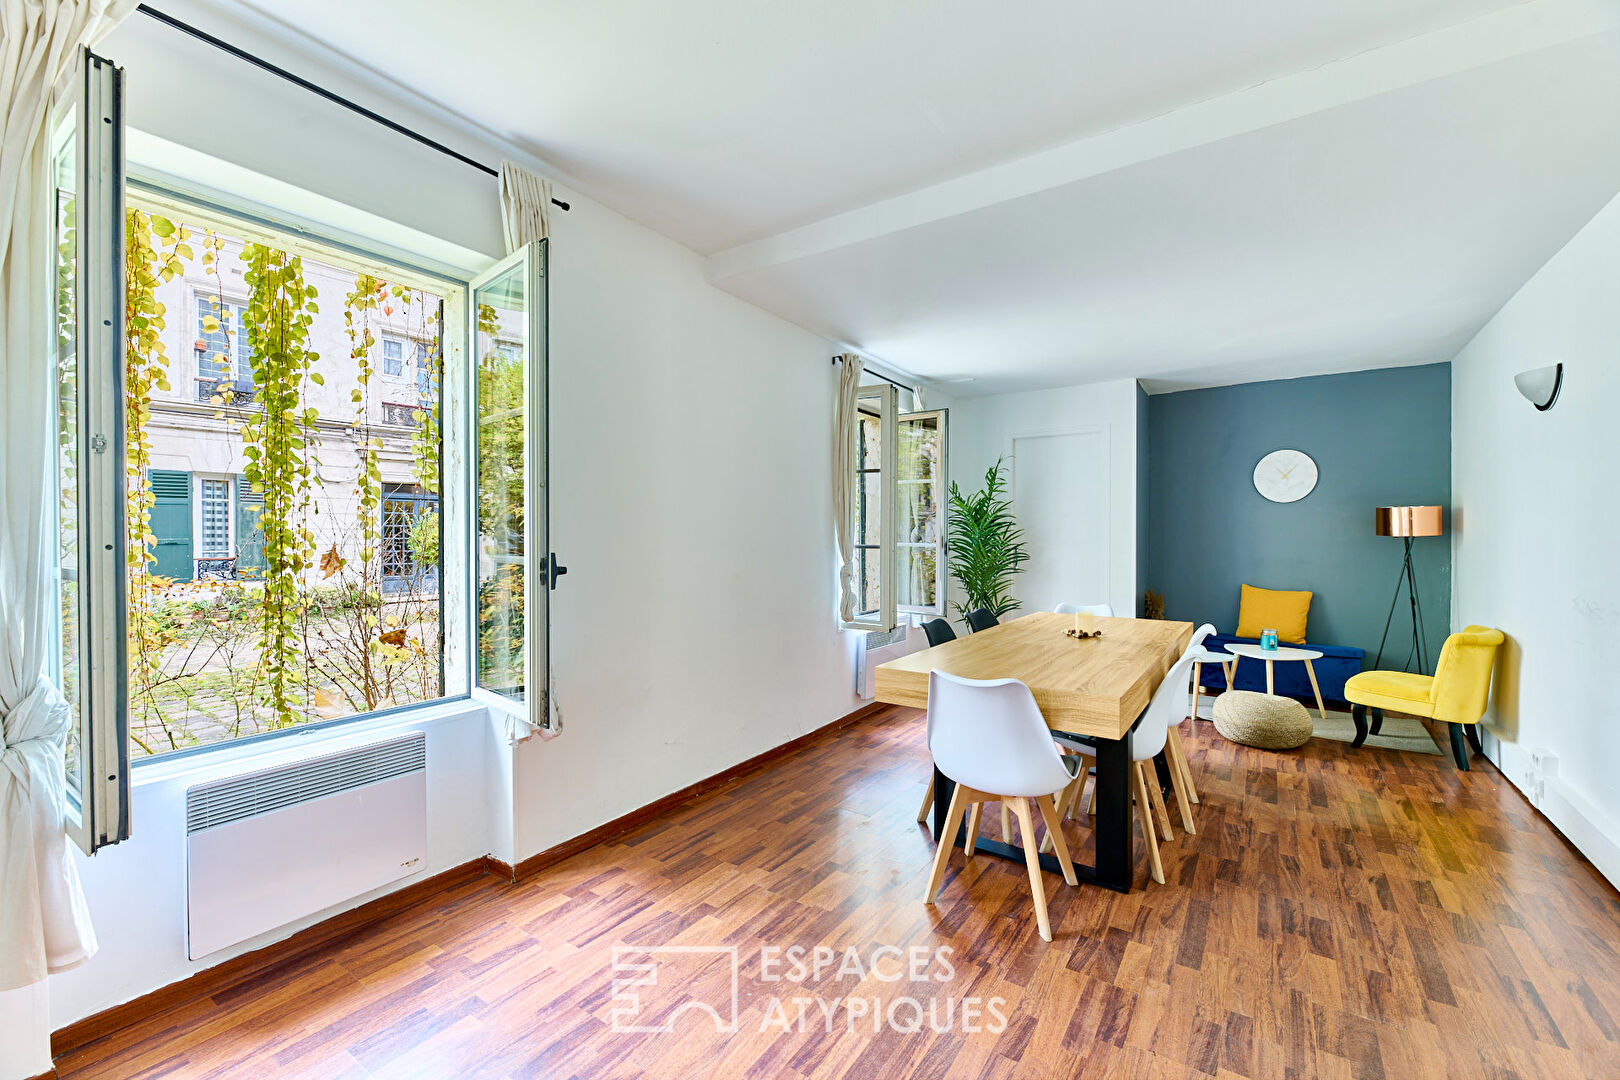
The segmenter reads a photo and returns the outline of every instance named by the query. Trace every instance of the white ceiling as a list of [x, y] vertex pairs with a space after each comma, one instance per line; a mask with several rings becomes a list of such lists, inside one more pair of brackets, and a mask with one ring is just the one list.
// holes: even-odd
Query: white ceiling
[[319, 0], [245, 0], [249, 5], [530, 150], [583, 192], [707, 255], [715, 283], [792, 320], [927, 378], [975, 377], [973, 393], [1142, 376], [1167, 387], [1446, 359], [1620, 184], [1620, 42], [1612, 0], [1257, 0], [1220, 4], [1095, 0], [821, 0], [817, 3], [635, 0], [524, 5], [488, 0], [396, 0], [385, 9]]

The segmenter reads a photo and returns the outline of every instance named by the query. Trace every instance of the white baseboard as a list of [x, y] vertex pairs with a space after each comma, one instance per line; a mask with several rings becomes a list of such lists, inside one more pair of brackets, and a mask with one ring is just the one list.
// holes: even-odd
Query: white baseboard
[[1598, 808], [1554, 773], [1550, 775], [1539, 769], [1534, 754], [1518, 744], [1502, 740], [1487, 728], [1482, 728], [1483, 744], [1488, 756], [1514, 785], [1594, 866], [1612, 884], [1620, 889], [1620, 828]]

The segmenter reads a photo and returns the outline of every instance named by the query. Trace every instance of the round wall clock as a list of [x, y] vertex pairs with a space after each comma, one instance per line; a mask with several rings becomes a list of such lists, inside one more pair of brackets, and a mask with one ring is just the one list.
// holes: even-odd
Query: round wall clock
[[1301, 500], [1313, 490], [1318, 480], [1318, 469], [1313, 459], [1303, 452], [1295, 449], [1279, 449], [1264, 456], [1254, 468], [1253, 481], [1258, 492], [1270, 501], [1281, 503], [1289, 503]]

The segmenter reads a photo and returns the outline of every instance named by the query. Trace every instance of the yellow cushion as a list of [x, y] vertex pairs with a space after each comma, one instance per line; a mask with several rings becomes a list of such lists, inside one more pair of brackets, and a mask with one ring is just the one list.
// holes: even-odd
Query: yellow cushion
[[1392, 710], [1422, 716], [1432, 716], [1431, 692], [1434, 680], [1427, 676], [1403, 672], [1383, 671], [1369, 671], [1356, 674], [1347, 680], [1344, 687], [1345, 699], [1351, 703]]
[[1280, 591], [1263, 589], [1244, 584], [1241, 588], [1240, 612], [1236, 634], [1240, 638], [1260, 638], [1263, 629], [1276, 629], [1280, 641], [1299, 644], [1305, 643], [1308, 611], [1313, 593], [1309, 591]]

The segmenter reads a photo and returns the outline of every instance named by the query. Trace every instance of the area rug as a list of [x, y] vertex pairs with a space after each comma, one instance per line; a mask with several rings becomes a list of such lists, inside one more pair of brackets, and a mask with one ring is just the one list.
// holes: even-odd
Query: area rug
[[[1368, 735], [1362, 746], [1429, 754], [1439, 756], [1442, 752], [1435, 743], [1422, 722], [1415, 718], [1386, 716], [1378, 735]], [[1312, 711], [1313, 737], [1351, 743], [1357, 734], [1351, 714], [1329, 710], [1325, 720]]]
[[[1430, 754], [1439, 756], [1444, 753], [1436, 744], [1421, 721], [1408, 717], [1386, 716], [1379, 735], [1369, 735], [1363, 746]], [[1352, 717], [1348, 712], [1329, 710], [1324, 721], [1312, 707], [1309, 711], [1313, 722], [1313, 737], [1351, 743], [1355, 737], [1355, 729]], [[1202, 720], [1211, 720], [1214, 696], [1200, 696], [1198, 716]]]

